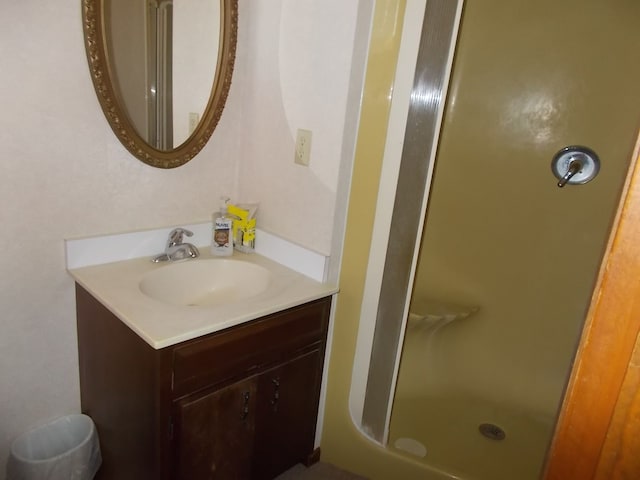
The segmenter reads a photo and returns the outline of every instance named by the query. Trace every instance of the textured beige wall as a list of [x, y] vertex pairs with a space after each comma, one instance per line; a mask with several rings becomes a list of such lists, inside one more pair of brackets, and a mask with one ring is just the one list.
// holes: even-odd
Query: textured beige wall
[[[349, 84], [357, 13], [360, 2], [345, 2], [341, 0], [271, 0], [252, 4], [252, 16], [247, 27], [246, 41], [252, 53], [245, 78], [247, 101], [251, 106], [243, 118], [243, 128], [251, 134], [241, 136], [245, 153], [240, 168], [239, 197], [244, 201], [259, 201], [261, 225], [272, 232], [324, 254], [331, 252], [331, 230], [324, 228], [333, 222], [339, 168], [341, 160], [348, 91], [345, 87]], [[308, 168], [295, 164], [293, 153], [298, 128], [312, 130], [310, 162]], [[265, 37], [275, 41], [264, 42]]]

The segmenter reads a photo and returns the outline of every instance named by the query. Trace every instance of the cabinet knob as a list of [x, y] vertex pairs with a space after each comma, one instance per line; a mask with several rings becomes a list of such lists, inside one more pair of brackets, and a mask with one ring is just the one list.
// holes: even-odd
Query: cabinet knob
[[243, 392], [242, 397], [243, 395], [243, 405], [242, 412], [240, 416], [241, 420], [245, 420], [248, 416], [249, 412], [250, 392]]
[[272, 383], [274, 387], [272, 398], [270, 402], [271, 405], [274, 412], [277, 412], [278, 408], [278, 404], [280, 396], [279, 394], [280, 384], [279, 377], [276, 377], [272, 379]]

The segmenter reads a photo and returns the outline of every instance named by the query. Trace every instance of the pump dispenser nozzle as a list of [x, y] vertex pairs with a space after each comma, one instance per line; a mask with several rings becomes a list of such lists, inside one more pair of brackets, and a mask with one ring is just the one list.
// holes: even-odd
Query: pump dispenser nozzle
[[221, 203], [220, 204], [220, 212], [223, 216], [227, 214], [228, 210], [228, 203], [230, 202], [230, 198], [225, 196], [221, 196], [220, 199]]

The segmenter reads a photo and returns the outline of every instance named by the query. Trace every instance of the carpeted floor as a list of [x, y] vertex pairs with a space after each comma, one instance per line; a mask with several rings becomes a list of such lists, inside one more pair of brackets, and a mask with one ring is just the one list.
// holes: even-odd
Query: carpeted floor
[[307, 468], [300, 464], [295, 466], [277, 477], [275, 480], [367, 480], [366, 478], [346, 471], [327, 463], [319, 462]]

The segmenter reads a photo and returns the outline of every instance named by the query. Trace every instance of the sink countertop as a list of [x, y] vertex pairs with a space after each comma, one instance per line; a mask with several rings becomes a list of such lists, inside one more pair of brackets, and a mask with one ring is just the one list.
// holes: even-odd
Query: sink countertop
[[214, 257], [203, 248], [199, 259], [184, 261], [189, 262], [213, 258], [241, 260], [259, 265], [270, 271], [272, 280], [266, 290], [256, 296], [227, 304], [211, 306], [174, 306], [152, 299], [141, 292], [139, 283], [145, 273], [170, 265], [170, 263], [153, 263], [150, 256], [106, 264], [70, 269], [69, 273], [77, 282], [156, 350], [163, 348], [273, 313], [337, 293], [337, 285], [318, 282], [258, 254], [246, 254], [235, 252], [232, 257]]

